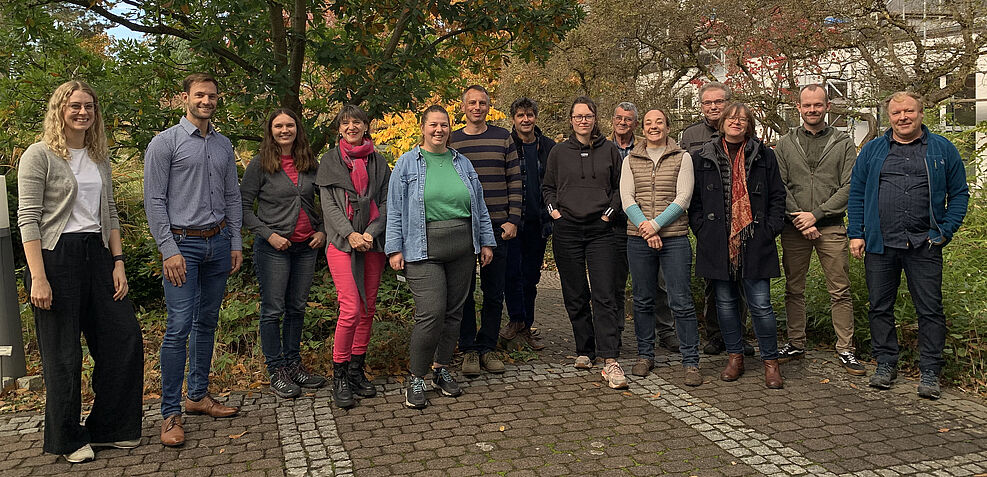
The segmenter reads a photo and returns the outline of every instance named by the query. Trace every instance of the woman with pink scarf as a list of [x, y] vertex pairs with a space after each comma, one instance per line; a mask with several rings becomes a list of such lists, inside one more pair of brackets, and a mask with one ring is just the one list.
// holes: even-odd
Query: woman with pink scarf
[[367, 114], [357, 106], [348, 104], [336, 116], [339, 133], [338, 145], [322, 156], [317, 181], [319, 186], [328, 244], [326, 253], [328, 265], [337, 291], [339, 314], [335, 332], [333, 351], [333, 399], [338, 407], [347, 408], [354, 405], [354, 395], [373, 398], [377, 391], [364, 372], [364, 364], [370, 339], [377, 292], [386, 260], [383, 252], [387, 193], [390, 170], [384, 157], [377, 153], [369, 133], [370, 120]]

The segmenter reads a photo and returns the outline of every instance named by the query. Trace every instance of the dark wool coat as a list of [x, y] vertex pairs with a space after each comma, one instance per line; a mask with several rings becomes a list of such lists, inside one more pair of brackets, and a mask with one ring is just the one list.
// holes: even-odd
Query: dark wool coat
[[[741, 266], [739, 277], [750, 279], [765, 279], [781, 276], [775, 239], [783, 230], [786, 204], [786, 194], [774, 153], [755, 138], [751, 138], [745, 146], [747, 185], [754, 223], [753, 237], [748, 239], [741, 256]], [[721, 161], [725, 162], [727, 155], [720, 141], [709, 141], [694, 158], [695, 188], [688, 211], [690, 226], [697, 239], [696, 252], [696, 275], [710, 279], [727, 280], [731, 279], [729, 271], [728, 225], [724, 195], [724, 184], [720, 174]]]

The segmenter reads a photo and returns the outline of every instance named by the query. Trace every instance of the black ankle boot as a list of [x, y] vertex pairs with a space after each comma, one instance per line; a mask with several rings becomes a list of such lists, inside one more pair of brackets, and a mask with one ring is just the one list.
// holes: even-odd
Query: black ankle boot
[[374, 397], [376, 394], [376, 387], [367, 378], [364, 372], [364, 366], [365, 354], [363, 355], [351, 355], [351, 359], [348, 367], [347, 374], [352, 392], [357, 395], [363, 397]]
[[353, 394], [351, 390], [347, 373], [349, 362], [338, 363], [333, 362], [333, 399], [336, 405], [341, 408], [351, 408], [354, 404]]

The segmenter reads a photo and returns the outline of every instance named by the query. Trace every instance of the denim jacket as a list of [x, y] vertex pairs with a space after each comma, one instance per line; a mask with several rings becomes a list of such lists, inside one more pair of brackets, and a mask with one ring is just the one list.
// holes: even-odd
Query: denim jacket
[[[426, 163], [420, 151], [420, 147], [416, 147], [399, 158], [394, 168], [390, 179], [387, 200], [388, 204], [384, 251], [388, 255], [400, 252], [408, 263], [428, 259], [425, 215], [424, 192], [426, 169]], [[481, 183], [470, 161], [460, 153], [450, 148], [453, 155], [453, 165], [466, 186], [470, 195], [473, 242], [475, 254], [479, 254], [482, 246], [496, 247], [496, 241], [488, 211], [484, 201]]]

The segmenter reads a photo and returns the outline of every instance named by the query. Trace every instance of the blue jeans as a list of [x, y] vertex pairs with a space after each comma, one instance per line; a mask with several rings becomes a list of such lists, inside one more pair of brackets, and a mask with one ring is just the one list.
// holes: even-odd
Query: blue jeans
[[942, 356], [947, 330], [942, 301], [942, 246], [924, 244], [915, 248], [905, 249], [886, 247], [883, 254], [869, 253], [865, 255], [865, 275], [868, 288], [870, 307], [868, 314], [871, 328], [873, 355], [880, 364], [897, 364], [899, 351], [894, 311], [902, 270], [907, 278], [907, 285], [916, 311], [918, 322], [918, 342], [920, 351], [919, 368], [924, 371], [931, 370], [939, 373], [944, 363]]
[[480, 315], [480, 326], [477, 330], [474, 293], [476, 284], [475, 277], [471, 277], [470, 290], [464, 305], [458, 345], [460, 352], [476, 352], [483, 354], [495, 350], [499, 336], [507, 274], [507, 253], [508, 245], [501, 237], [500, 227], [496, 227], [496, 247], [493, 251], [493, 258], [490, 263], [480, 269], [480, 283], [483, 299]]
[[161, 363], [162, 397], [161, 412], [163, 417], [181, 413], [182, 388], [186, 359], [188, 357], [187, 396], [193, 400], [200, 400], [208, 391], [208, 379], [213, 351], [215, 331], [228, 277], [231, 269], [231, 243], [229, 227], [225, 227], [218, 235], [208, 238], [173, 235], [186, 264], [186, 282], [177, 288], [163, 278], [164, 291], [168, 315], [166, 329], [161, 348]]
[[656, 335], [656, 298], [660, 275], [664, 275], [668, 305], [675, 320], [675, 327], [680, 343], [683, 366], [699, 366], [699, 341], [697, 317], [690, 287], [692, 256], [691, 245], [687, 236], [663, 238], [663, 245], [660, 251], [649, 247], [645, 239], [630, 234], [627, 239], [627, 259], [632, 280], [634, 325], [637, 339], [638, 355], [653, 360]]
[[770, 302], [770, 279], [742, 279], [737, 281], [711, 280], [716, 300], [716, 306], [720, 328], [727, 351], [732, 354], [740, 354], [744, 353], [743, 340], [743, 325], [740, 312], [740, 286], [742, 288], [750, 314], [762, 359], [773, 360], [778, 358], [776, 315]]
[[262, 350], [265, 357], [265, 363], [270, 374], [277, 369], [300, 361], [300, 345], [306, 304], [313, 279], [315, 266], [319, 249], [310, 248], [307, 241], [294, 243], [286, 251], [278, 251], [260, 236], [256, 236], [253, 244], [254, 264], [260, 289], [261, 301], [259, 326]]
[[546, 248], [547, 239], [542, 237], [541, 225], [538, 221], [524, 222], [515, 239], [507, 242], [508, 256], [508, 263], [507, 276], [512, 278], [508, 281], [505, 293], [505, 299], [508, 315], [511, 322], [523, 322], [529, 329], [534, 322], [535, 300]]

